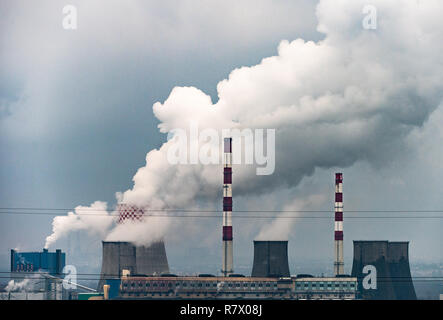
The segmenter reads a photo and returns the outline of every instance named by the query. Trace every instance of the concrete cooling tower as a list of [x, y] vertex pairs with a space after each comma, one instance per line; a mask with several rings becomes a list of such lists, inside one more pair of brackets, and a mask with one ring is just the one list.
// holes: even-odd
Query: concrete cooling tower
[[102, 291], [106, 279], [116, 278], [122, 276], [122, 270], [129, 270], [131, 275], [152, 275], [156, 274], [169, 273], [169, 268], [164, 243], [163, 241], [155, 242], [149, 246], [135, 246], [134, 244], [127, 242], [107, 242], [103, 241], [102, 243], [103, 247], [102, 266], [100, 279], [98, 287], [98, 291]]
[[409, 242], [389, 242], [388, 255], [388, 261], [390, 268], [391, 275], [393, 280], [392, 281], [397, 300], [415, 300], [417, 299], [414, 287], [411, 276], [409, 261], [408, 246]]
[[[410, 272], [408, 252], [408, 242], [370, 241], [354, 241], [354, 256], [352, 270], [352, 276], [358, 278], [358, 285], [363, 299], [378, 300], [415, 300], [416, 296]], [[376, 289], [367, 289], [363, 288], [363, 278], [369, 274], [363, 272], [363, 268], [368, 265], [372, 265], [376, 268], [377, 276], [377, 285]]]
[[254, 241], [254, 254], [253, 267], [251, 277], [289, 277], [290, 275], [288, 260], [288, 241]]

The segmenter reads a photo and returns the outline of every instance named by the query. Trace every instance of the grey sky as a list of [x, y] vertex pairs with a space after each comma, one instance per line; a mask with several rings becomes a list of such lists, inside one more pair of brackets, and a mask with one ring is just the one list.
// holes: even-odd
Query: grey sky
[[[217, 100], [216, 84], [237, 67], [255, 65], [264, 57], [275, 55], [280, 40], [300, 38], [317, 41], [323, 37], [316, 29], [315, 2], [310, 1], [170, 1], [163, 3], [156, 1], [69, 1], [78, 7], [79, 27], [77, 31], [66, 31], [61, 28], [63, 2], [57, 1], [12, 1], [0, 0], [0, 151], [0, 204], [4, 207], [72, 208], [78, 205], [88, 205], [97, 199], [115, 203], [114, 192], [126, 190], [132, 186], [132, 177], [138, 168], [144, 165], [147, 151], [160, 146], [166, 137], [157, 130], [158, 121], [151, 112], [153, 103], [165, 100], [174, 86], [194, 86], [211, 95], [213, 102]], [[442, 130], [443, 111], [441, 105], [422, 128], [414, 129], [401, 147], [401, 156], [377, 166], [361, 161], [346, 169], [336, 168], [344, 172], [345, 210], [391, 210], [412, 209], [443, 210], [442, 189], [443, 161]], [[373, 220], [345, 222], [345, 252], [347, 260], [352, 256], [351, 241], [361, 239], [411, 240], [411, 260], [442, 261], [442, 219]], [[334, 170], [318, 169], [311, 177], [305, 177], [297, 188], [279, 189], [263, 197], [237, 198], [238, 208], [280, 208], [292, 198], [323, 194], [328, 198], [321, 209], [332, 209], [333, 179]], [[18, 247], [23, 250], [40, 249], [51, 230], [51, 216], [18, 216], [0, 215], [1, 252], [6, 255], [8, 249]], [[332, 259], [332, 224], [314, 221], [296, 223], [290, 237], [290, 255], [299, 259]], [[168, 245], [172, 262], [186, 264], [185, 260], [174, 259], [172, 255], [181, 253], [180, 245], [188, 249], [205, 246], [217, 258], [220, 251], [219, 221], [210, 223], [200, 222], [207, 230], [201, 232], [191, 232], [187, 243], [172, 237]], [[243, 262], [252, 261], [252, 241], [262, 226], [239, 221], [236, 225], [236, 259]]]

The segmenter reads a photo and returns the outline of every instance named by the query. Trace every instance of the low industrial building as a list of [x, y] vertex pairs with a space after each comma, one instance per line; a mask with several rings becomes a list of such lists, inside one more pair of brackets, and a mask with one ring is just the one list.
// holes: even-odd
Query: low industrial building
[[167, 275], [159, 277], [123, 277], [119, 283], [114, 283], [118, 288], [119, 295], [110, 298], [121, 299], [287, 299], [296, 300], [313, 299], [322, 300], [345, 299], [357, 299], [357, 278], [353, 277], [326, 278], [322, 277], [306, 277], [270, 278], [248, 277], [235, 275], [231, 277], [218, 277], [205, 275], [194, 277], [183, 277]]
[[15, 292], [8, 292], [8, 299], [32, 299], [59, 300], [63, 299], [63, 287], [61, 278], [66, 261], [65, 253], [58, 249], [54, 252], [49, 252], [46, 248], [41, 252], [20, 252], [15, 250], [11, 250], [10, 271], [10, 277], [16, 284], [27, 280], [27, 286], [21, 289], [21, 293]]

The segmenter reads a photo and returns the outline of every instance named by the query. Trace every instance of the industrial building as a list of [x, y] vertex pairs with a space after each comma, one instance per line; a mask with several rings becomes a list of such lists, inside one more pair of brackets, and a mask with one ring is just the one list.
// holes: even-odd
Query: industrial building
[[56, 276], [61, 274], [65, 265], [66, 261], [65, 253], [58, 249], [54, 252], [49, 252], [46, 248], [41, 252], [19, 252], [15, 250], [11, 250], [10, 269], [11, 272], [20, 273], [30, 273], [39, 271], [40, 272], [45, 272], [51, 275]]
[[110, 288], [109, 297], [113, 299], [292, 299], [314, 299], [318, 300], [327, 299], [356, 299], [358, 295], [358, 289], [357, 278], [348, 276], [332, 277], [314, 277], [310, 275], [301, 275], [291, 278], [288, 260], [288, 241], [254, 241], [254, 254], [252, 276], [248, 277], [238, 274], [231, 274], [227, 277], [223, 276], [219, 277], [207, 274], [202, 274], [198, 276], [178, 276], [170, 274], [143, 276], [133, 274], [127, 270], [120, 271], [124, 275], [116, 279], [103, 280]]
[[177, 277], [173, 276], [155, 277], [125, 277], [121, 279], [120, 290], [120, 295], [112, 298], [123, 299], [289, 299], [294, 300], [317, 299], [321, 300], [328, 299], [355, 299], [357, 295], [357, 278], [353, 277], [341, 278], [316, 278], [312, 277], [302, 278], [293, 277], [287, 278], [273, 278], [247, 277], [236, 275], [228, 277], [218, 277], [206, 275], [195, 277]]
[[127, 275], [122, 277], [120, 282], [107, 282], [113, 289], [114, 295], [110, 295], [111, 298], [120, 299], [293, 299], [356, 299], [358, 286], [356, 277], [345, 276], [328, 278], [322, 277], [315, 277], [308, 275], [301, 275], [291, 278], [288, 260], [288, 241], [254, 241], [254, 254], [252, 274], [249, 278], [238, 274], [232, 274], [228, 276], [217, 277], [213, 275], [203, 274], [197, 276], [187, 277], [165, 274], [158, 276], [147, 276], [143, 277]]
[[23, 290], [26, 299], [36, 299], [59, 300], [63, 298], [63, 291], [62, 282], [59, 277], [61, 278], [66, 261], [65, 253], [58, 249], [54, 252], [49, 252], [46, 248], [41, 252], [19, 252], [15, 250], [11, 250], [10, 267], [10, 278], [16, 283], [27, 280], [29, 286]]

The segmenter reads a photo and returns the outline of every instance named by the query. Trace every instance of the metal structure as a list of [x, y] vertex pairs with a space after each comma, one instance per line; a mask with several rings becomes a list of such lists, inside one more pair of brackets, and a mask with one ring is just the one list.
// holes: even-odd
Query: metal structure
[[334, 272], [335, 276], [344, 274], [344, 267], [343, 244], [343, 173], [335, 173], [335, 213], [334, 236], [334, 251], [335, 255], [334, 268]]
[[254, 277], [289, 277], [290, 275], [288, 259], [288, 241], [254, 241], [254, 255], [253, 266], [251, 276]]
[[223, 243], [222, 274], [225, 277], [233, 273], [233, 240], [232, 217], [232, 208], [233, 204], [232, 197], [232, 138], [224, 138], [224, 166], [223, 171], [224, 175], [223, 180], [223, 228], [222, 235]]
[[127, 242], [108, 242], [102, 241], [103, 247], [102, 266], [100, 280], [98, 287], [98, 291], [102, 291], [105, 280], [109, 279], [120, 278], [123, 274], [123, 270], [129, 270], [131, 275], [135, 275], [139, 274], [144, 275], [152, 275], [156, 274], [169, 273], [169, 269], [164, 242], [162, 241], [152, 243], [150, 246], [135, 246], [134, 244]]
[[[417, 299], [411, 276], [409, 263], [408, 248], [408, 242], [370, 241], [354, 241], [354, 256], [352, 270], [352, 276], [357, 277], [359, 290], [363, 299], [382, 300], [413, 300]], [[376, 277], [376, 288], [365, 288], [363, 285], [363, 280], [370, 272], [363, 272], [364, 266], [371, 266], [375, 267]]]

